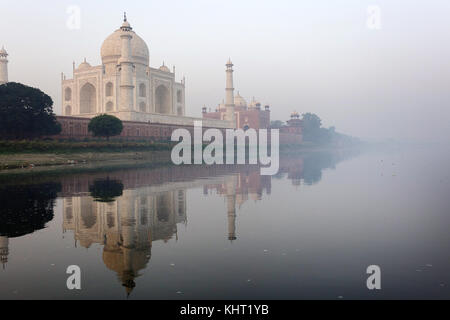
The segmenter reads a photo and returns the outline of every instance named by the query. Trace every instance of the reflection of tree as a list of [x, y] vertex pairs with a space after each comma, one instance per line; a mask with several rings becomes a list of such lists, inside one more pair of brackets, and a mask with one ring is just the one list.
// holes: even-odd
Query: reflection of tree
[[94, 181], [93, 185], [89, 186], [89, 190], [91, 194], [95, 201], [102, 202], [113, 202], [116, 197], [122, 196], [124, 187], [121, 181], [117, 180], [110, 180], [109, 177], [106, 179], [102, 179]]
[[54, 215], [54, 208], [55, 200], [57, 196], [57, 192], [61, 191], [61, 183], [44, 183], [44, 184], [5, 186], [0, 187], [0, 236], [4, 236], [12, 238], [22, 236], [44, 228], [46, 223], [52, 220]]
[[325, 152], [316, 152], [305, 154], [303, 157], [303, 178], [305, 184], [310, 185], [317, 183], [321, 180], [322, 176], [322, 172], [324, 169], [335, 168], [336, 164], [343, 161], [354, 157], [360, 154], [360, 149], [346, 149], [344, 150], [338, 150], [331, 152], [323, 151]]
[[315, 153], [305, 154], [304, 159], [303, 177], [305, 185], [312, 185], [319, 182], [322, 177], [322, 170], [328, 168], [334, 168], [337, 161], [338, 160], [334, 158], [332, 153], [324, 152], [313, 152]]

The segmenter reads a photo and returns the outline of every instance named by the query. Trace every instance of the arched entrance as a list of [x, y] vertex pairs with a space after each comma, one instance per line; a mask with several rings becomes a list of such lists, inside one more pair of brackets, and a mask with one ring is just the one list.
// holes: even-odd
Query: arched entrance
[[155, 112], [157, 113], [166, 114], [170, 114], [171, 112], [170, 94], [168, 89], [163, 85], [161, 85], [156, 88], [155, 93]]
[[80, 113], [87, 113], [85, 114], [91, 113], [95, 113], [96, 111], [96, 91], [95, 87], [91, 84], [87, 83], [81, 88], [80, 93]]

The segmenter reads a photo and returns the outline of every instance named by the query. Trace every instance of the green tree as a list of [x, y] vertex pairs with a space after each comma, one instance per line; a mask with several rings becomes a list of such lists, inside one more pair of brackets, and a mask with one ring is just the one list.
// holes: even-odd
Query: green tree
[[306, 113], [302, 115], [303, 125], [304, 131], [310, 132], [314, 132], [320, 129], [322, 123], [320, 117], [315, 114], [311, 113]]
[[108, 141], [110, 136], [115, 136], [122, 134], [123, 126], [122, 121], [116, 117], [107, 114], [103, 114], [92, 118], [88, 126], [89, 132], [92, 132], [94, 136], [99, 137], [106, 137]]
[[62, 187], [60, 183], [52, 182], [47, 183], [31, 184], [24, 184], [12, 185], [8, 184], [0, 186], [0, 202], [3, 206], [0, 210], [0, 236], [4, 236], [12, 238], [19, 237], [32, 233], [37, 230], [45, 228], [47, 222], [51, 221], [54, 217], [54, 210], [57, 194], [61, 191]]
[[58, 134], [61, 130], [61, 126], [57, 121], [53, 109], [53, 102], [50, 96], [38, 89], [27, 86], [20, 83], [10, 82], [0, 86], [0, 138], [9, 139], [25, 139], [36, 138], [47, 135], [53, 135]]

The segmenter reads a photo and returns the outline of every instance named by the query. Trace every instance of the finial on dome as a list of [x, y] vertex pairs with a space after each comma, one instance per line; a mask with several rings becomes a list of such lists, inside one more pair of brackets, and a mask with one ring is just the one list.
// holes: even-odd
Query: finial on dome
[[161, 67], [160, 68], [161, 71], [170, 73], [170, 69], [166, 66], [164, 60], [163, 63]]
[[126, 31], [131, 31], [132, 29], [129, 22], [127, 20], [126, 12], [124, 12], [124, 19], [123, 23], [121, 27], [121, 30]]

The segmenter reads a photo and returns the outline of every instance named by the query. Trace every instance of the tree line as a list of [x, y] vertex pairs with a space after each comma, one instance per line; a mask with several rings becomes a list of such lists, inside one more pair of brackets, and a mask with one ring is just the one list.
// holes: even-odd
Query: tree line
[[[334, 126], [327, 128], [323, 127], [321, 118], [317, 115], [313, 113], [303, 113], [302, 116], [302, 125], [303, 141], [308, 142], [319, 145], [336, 144], [350, 144], [358, 142], [356, 138], [337, 132]], [[281, 128], [287, 125], [285, 122], [279, 120], [271, 121], [271, 128]]]

